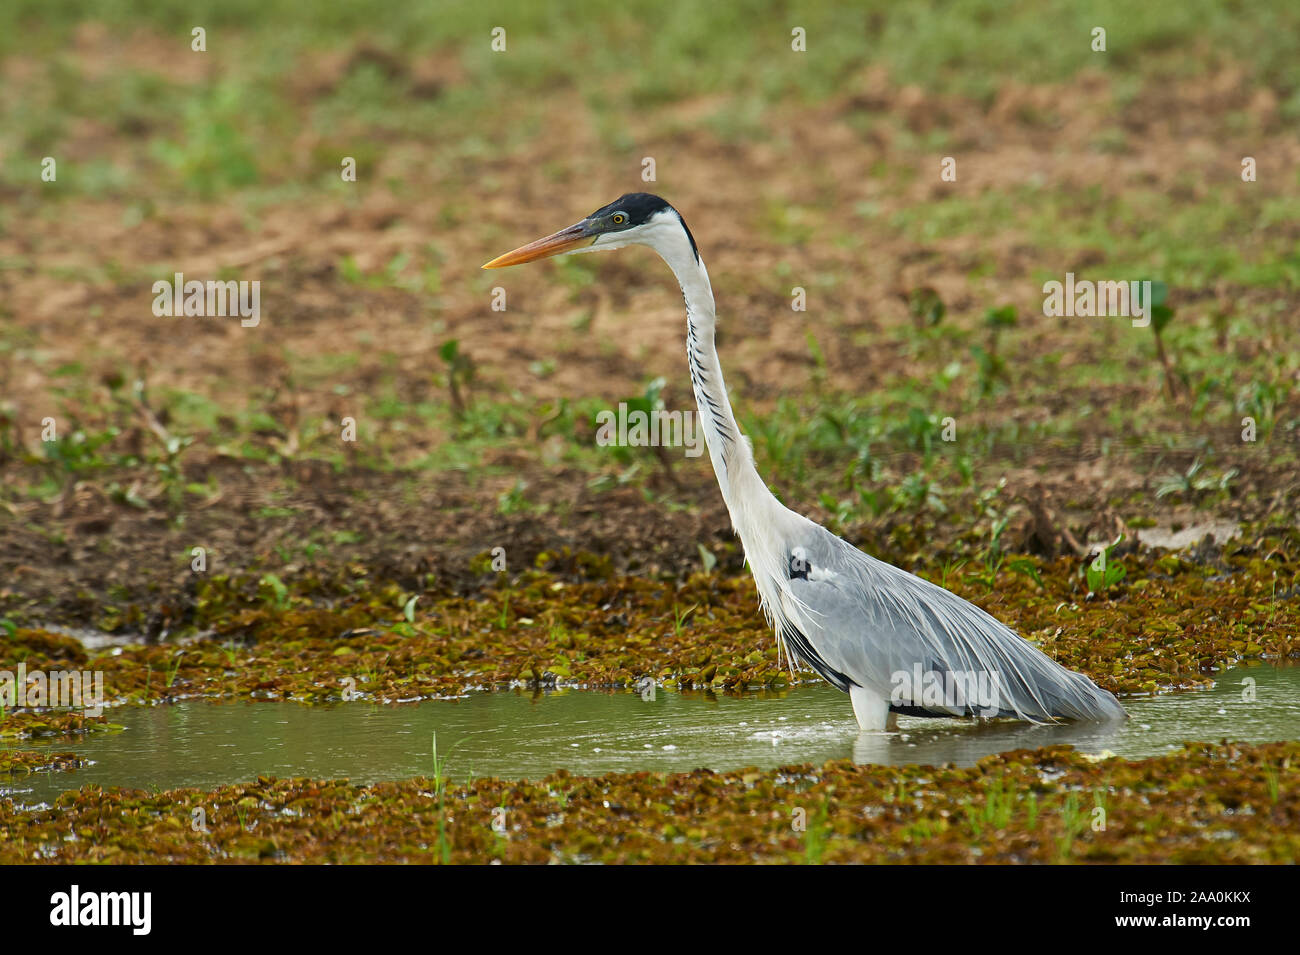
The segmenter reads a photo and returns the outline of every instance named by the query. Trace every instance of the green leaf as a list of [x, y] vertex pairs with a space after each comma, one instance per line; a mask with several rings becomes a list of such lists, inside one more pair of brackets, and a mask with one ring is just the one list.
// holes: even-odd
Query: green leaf
[[1007, 305], [1000, 308], [987, 310], [985, 318], [986, 323], [990, 328], [1011, 327], [1017, 325], [1017, 312], [1014, 305]]
[[909, 296], [909, 310], [914, 317], [923, 319], [927, 327], [935, 327], [941, 322], [946, 313], [946, 307], [935, 289], [928, 287], [920, 287], [912, 290]]
[[1126, 568], [1121, 564], [1113, 560], [1113, 553], [1115, 549], [1124, 539], [1124, 535], [1120, 534], [1111, 545], [1106, 546], [1088, 566], [1086, 576], [1089, 590], [1095, 593], [1102, 592], [1121, 581], [1126, 575]]
[[661, 406], [661, 393], [666, 383], [665, 377], [658, 377], [648, 382], [644, 395], [644, 399], [648, 404], [650, 409]]
[[1036, 564], [1031, 560], [1027, 558], [1021, 558], [1009, 562], [1008, 567], [1013, 571], [1029, 577], [1037, 583], [1040, 588], [1046, 588]]
[[1089, 565], [1086, 574], [1088, 587], [1089, 591], [1095, 593], [1101, 590], [1104, 580], [1102, 572], [1096, 569], [1095, 562]]
[[639, 411], [649, 416], [654, 409], [653, 401], [646, 397], [630, 397], [623, 400], [622, 404], [625, 404], [630, 424], [630, 415], [634, 412]]
[[278, 576], [269, 572], [261, 578], [260, 583], [268, 588], [272, 591], [275, 606], [279, 608], [285, 608], [288, 604], [288, 589]]
[[1154, 331], [1158, 334], [1168, 325], [1174, 314], [1172, 309], [1164, 305], [1153, 305], [1151, 313], [1151, 318]]
[[1164, 282], [1148, 279], [1142, 279], [1137, 282], [1134, 294], [1135, 301], [1130, 304], [1146, 306], [1144, 293], [1148, 282], [1150, 286], [1150, 304], [1153, 308], [1165, 305], [1168, 294], [1168, 286]]

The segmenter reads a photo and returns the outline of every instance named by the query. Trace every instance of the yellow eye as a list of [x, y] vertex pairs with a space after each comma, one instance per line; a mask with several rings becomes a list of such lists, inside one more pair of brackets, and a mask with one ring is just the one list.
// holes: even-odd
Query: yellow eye
[[626, 215], [622, 213], [615, 213], [612, 217], [612, 222], [617, 225], [623, 224], [626, 220]]

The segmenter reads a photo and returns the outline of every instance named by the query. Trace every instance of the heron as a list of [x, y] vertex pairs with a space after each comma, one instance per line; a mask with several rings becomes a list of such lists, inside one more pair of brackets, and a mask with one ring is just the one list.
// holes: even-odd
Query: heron
[[731, 406], [715, 344], [716, 308], [709, 275], [690, 229], [676, 208], [655, 194], [628, 193], [568, 227], [492, 259], [483, 268], [496, 269], [560, 255], [649, 246], [667, 263], [679, 285], [686, 307], [686, 355], [693, 392], [713, 471], [757, 588], [760, 605], [776, 637], [779, 660], [809, 668], [849, 697], [860, 731], [896, 730], [897, 716], [1007, 718], [1035, 723], [1120, 720], [1128, 716], [1116, 698], [1080, 673], [1065, 668], [990, 614], [946, 589], [862, 551], [815, 522], [781, 504], [758, 473], [749, 439], [742, 434]]

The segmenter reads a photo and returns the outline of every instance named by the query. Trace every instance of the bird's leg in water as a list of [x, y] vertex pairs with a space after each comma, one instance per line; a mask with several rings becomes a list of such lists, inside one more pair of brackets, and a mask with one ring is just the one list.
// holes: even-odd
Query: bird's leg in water
[[854, 685], [849, 691], [853, 708], [860, 730], [866, 731], [897, 730], [897, 714], [890, 712], [888, 699], [865, 687]]

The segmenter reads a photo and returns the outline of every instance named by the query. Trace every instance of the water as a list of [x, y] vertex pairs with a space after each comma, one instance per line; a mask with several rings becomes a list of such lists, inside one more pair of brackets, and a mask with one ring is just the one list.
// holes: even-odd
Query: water
[[[452, 777], [540, 778], [560, 767], [581, 775], [636, 771], [725, 770], [851, 758], [861, 763], [970, 764], [991, 753], [1065, 742], [1088, 754], [1106, 750], [1130, 758], [1156, 756], [1190, 740], [1260, 742], [1300, 738], [1300, 667], [1257, 666], [1226, 671], [1213, 688], [1124, 701], [1133, 719], [1117, 725], [1036, 726], [1004, 721], [981, 725], [965, 721], [900, 718], [899, 732], [858, 734], [847, 696], [827, 686], [794, 689], [783, 697], [755, 695], [736, 698], [658, 691], [651, 702], [634, 693], [560, 692], [536, 696], [513, 692], [475, 694], [465, 699], [407, 705], [309, 707], [286, 703], [218, 704], [202, 702], [109, 711], [111, 720], [128, 727], [122, 734], [97, 734], [77, 743], [25, 741], [19, 747], [75, 751], [94, 763], [69, 773], [40, 773], [12, 781], [0, 790], [27, 805], [49, 801], [61, 791], [90, 783], [138, 788], [213, 787], [262, 775], [349, 779], [362, 783], [432, 774], [431, 744], [434, 731]], [[1244, 702], [1242, 679], [1256, 680], [1256, 701]]]

